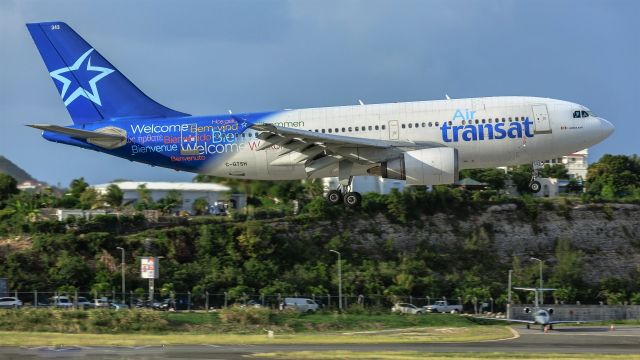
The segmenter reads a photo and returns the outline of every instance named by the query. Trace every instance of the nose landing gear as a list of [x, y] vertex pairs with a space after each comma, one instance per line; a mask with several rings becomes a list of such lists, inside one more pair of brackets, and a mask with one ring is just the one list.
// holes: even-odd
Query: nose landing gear
[[536, 180], [539, 176], [539, 172], [542, 167], [543, 167], [543, 163], [540, 161], [534, 161], [532, 167], [533, 167], [532, 176], [531, 180], [529, 184], [529, 188], [532, 193], [537, 193], [541, 190], [541, 186], [542, 187], [540, 182]]

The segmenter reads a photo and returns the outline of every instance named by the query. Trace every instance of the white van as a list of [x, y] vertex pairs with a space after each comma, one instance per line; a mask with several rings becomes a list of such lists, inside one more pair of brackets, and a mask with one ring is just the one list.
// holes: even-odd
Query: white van
[[284, 298], [283, 309], [286, 310], [296, 310], [302, 312], [306, 312], [310, 313], [318, 311], [319, 306], [314, 300], [306, 298]]

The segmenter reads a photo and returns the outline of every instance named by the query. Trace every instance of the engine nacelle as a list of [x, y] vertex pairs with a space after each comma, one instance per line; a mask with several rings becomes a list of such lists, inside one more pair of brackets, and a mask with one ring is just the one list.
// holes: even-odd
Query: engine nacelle
[[527, 314], [531, 313], [531, 308], [527, 307], [526, 306], [523, 310], [524, 313]]
[[548, 308], [550, 309], [547, 309], [548, 314], [550, 314], [550, 315], [554, 313], [554, 309], [552, 308]]
[[382, 162], [380, 166], [373, 168], [368, 171], [371, 175], [378, 175], [384, 178], [402, 180], [406, 180], [406, 185], [428, 185], [451, 184], [458, 180], [458, 157], [457, 150], [453, 148], [444, 147], [417, 150], [405, 152], [402, 157]]

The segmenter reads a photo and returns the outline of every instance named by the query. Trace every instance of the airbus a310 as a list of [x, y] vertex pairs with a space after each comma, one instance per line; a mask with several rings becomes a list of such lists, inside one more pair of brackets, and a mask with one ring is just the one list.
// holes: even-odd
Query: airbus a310
[[[338, 176], [340, 186], [327, 192], [327, 200], [333, 204], [344, 203], [352, 208], [361, 202], [360, 194], [351, 190], [352, 176], [367, 175], [403, 180], [409, 185], [427, 185], [450, 184], [457, 180], [459, 170], [524, 164], [557, 157], [589, 147], [608, 137], [613, 131], [613, 125], [580, 104], [547, 98], [511, 96], [330, 107], [247, 113], [194, 116], [168, 108], [149, 98], [64, 22], [28, 23], [28, 29], [46, 65], [50, 75], [73, 122], [70, 126], [35, 124], [30, 126], [43, 130], [43, 137], [48, 140], [98, 151], [141, 163], [178, 170], [229, 178], [267, 180], [290, 180]], [[530, 187], [535, 193], [541, 189], [534, 170]]]

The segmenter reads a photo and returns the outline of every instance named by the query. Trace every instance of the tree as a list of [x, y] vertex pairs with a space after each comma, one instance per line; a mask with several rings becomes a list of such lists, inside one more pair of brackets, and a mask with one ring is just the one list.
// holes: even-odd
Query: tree
[[117, 208], [121, 207], [123, 201], [124, 195], [122, 190], [115, 184], [112, 184], [107, 187], [106, 193], [103, 196], [104, 201], [112, 207]]
[[146, 188], [146, 184], [141, 184], [137, 187], [138, 193], [138, 199], [136, 204], [136, 208], [137, 210], [141, 210], [152, 209], [153, 205], [153, 200], [151, 196], [151, 191]]
[[555, 250], [556, 265], [553, 270], [553, 273], [550, 279], [550, 284], [559, 289], [553, 293], [555, 298], [562, 301], [575, 301], [578, 294], [578, 289], [584, 288], [583, 275], [583, 252], [572, 248], [570, 241], [566, 238], [558, 238]]
[[171, 212], [174, 208], [178, 207], [182, 202], [182, 198], [180, 192], [176, 190], [171, 190], [167, 192], [166, 197], [158, 201], [157, 205], [161, 209], [163, 213], [167, 213]]
[[546, 163], [540, 171], [540, 175], [541, 177], [561, 179], [569, 179], [568, 169], [562, 164], [557, 164], [551, 165]]
[[208, 201], [204, 198], [199, 198], [194, 201], [193, 206], [193, 210], [196, 215], [203, 215], [207, 213], [209, 205]]
[[69, 187], [69, 191], [71, 195], [77, 199], [79, 199], [81, 195], [89, 186], [87, 182], [85, 181], [83, 177], [80, 177], [82, 178], [72, 180]]
[[11, 176], [7, 174], [0, 173], [0, 203], [5, 201], [12, 195], [18, 193], [17, 185], [17, 181]]
[[608, 198], [628, 196], [634, 194], [640, 186], [640, 158], [636, 155], [629, 156], [625, 155], [615, 155], [605, 154], [599, 161], [589, 166], [587, 176], [587, 192], [593, 195], [599, 195]]
[[460, 178], [471, 178], [478, 181], [486, 183], [494, 190], [499, 190], [504, 188], [507, 177], [507, 174], [502, 170], [493, 168], [495, 169], [468, 169], [460, 171]]
[[100, 198], [96, 190], [92, 188], [86, 188], [84, 192], [79, 196], [79, 202], [80, 208], [85, 209], [93, 209], [101, 206], [101, 202]]

